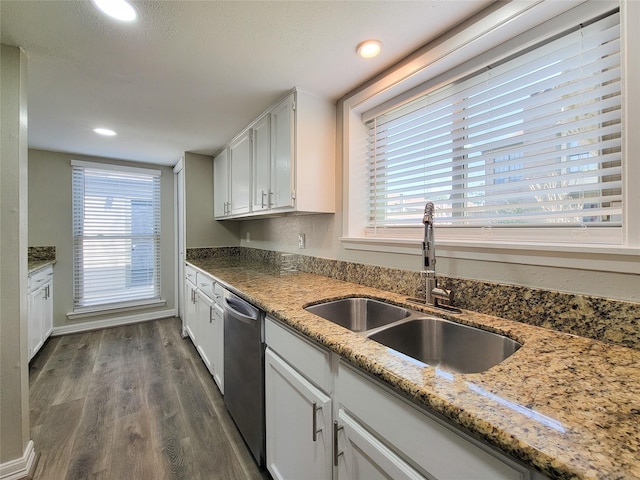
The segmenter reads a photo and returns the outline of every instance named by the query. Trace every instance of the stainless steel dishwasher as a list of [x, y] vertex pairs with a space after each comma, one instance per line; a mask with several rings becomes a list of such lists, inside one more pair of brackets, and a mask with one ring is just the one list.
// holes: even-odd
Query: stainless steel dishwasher
[[226, 406], [258, 465], [264, 466], [265, 460], [264, 378], [264, 313], [230, 292], [225, 298], [224, 307], [224, 382], [225, 386], [224, 399]]

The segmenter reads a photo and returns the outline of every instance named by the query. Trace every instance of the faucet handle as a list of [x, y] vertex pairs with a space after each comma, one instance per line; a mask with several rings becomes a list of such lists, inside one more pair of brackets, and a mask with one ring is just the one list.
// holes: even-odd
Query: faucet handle
[[447, 305], [451, 303], [453, 299], [453, 294], [451, 290], [443, 289], [438, 287], [432, 288], [431, 294], [434, 299], [434, 302], [437, 306], [436, 302], [441, 301]]

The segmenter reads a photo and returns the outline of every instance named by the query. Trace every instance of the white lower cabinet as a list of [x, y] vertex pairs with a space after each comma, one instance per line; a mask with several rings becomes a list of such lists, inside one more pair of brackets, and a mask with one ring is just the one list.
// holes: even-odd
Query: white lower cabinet
[[274, 479], [326, 479], [331, 477], [331, 400], [327, 395], [315, 387], [291, 366], [268, 348], [265, 359], [266, 371], [265, 381], [266, 395], [267, 467]]
[[225, 291], [219, 284], [215, 284], [214, 289], [215, 303], [213, 307], [214, 338], [213, 365], [214, 363], [213, 377], [221, 393], [224, 394], [224, 319], [223, 304]]
[[215, 302], [206, 295], [200, 289], [197, 292], [198, 302], [198, 333], [196, 343], [197, 350], [209, 371], [213, 374], [214, 365], [213, 363], [215, 344], [214, 346], [215, 336], [215, 327], [213, 315], [213, 310]]
[[330, 396], [330, 354], [306, 341], [267, 318], [266, 323], [265, 387], [266, 451], [267, 468], [274, 479], [280, 480], [315, 479], [323, 480], [332, 478], [332, 404]]
[[[491, 480], [527, 480], [532, 478], [528, 469], [487, 446], [483, 445], [405, 400], [341, 361], [338, 370], [335, 397], [338, 404], [338, 428], [345, 431], [345, 442], [340, 442], [340, 430], [338, 434], [338, 472], [345, 472], [346, 477], [339, 476], [340, 480], [371, 478], [360, 474], [362, 468], [368, 472], [375, 467], [381, 475], [375, 478], [425, 478], [441, 480], [458, 479]], [[371, 440], [367, 444], [367, 449], [356, 454], [349, 452], [364, 441], [360, 439], [354, 441], [357, 431], [361, 437]], [[369, 459], [375, 460], [376, 466], [370, 465]], [[345, 464], [340, 467], [341, 460]]]
[[198, 333], [197, 335], [198, 319], [198, 303], [197, 288], [195, 284], [188, 280], [185, 283], [185, 310], [184, 327], [188, 335], [191, 339], [193, 343], [197, 346], [197, 341]]
[[53, 267], [50, 266], [29, 276], [28, 283], [28, 356], [30, 361], [42, 347], [47, 339], [51, 335], [53, 328]]
[[339, 409], [338, 414], [338, 419], [335, 424], [335, 433], [337, 450], [335, 459], [337, 478], [342, 479], [363, 479], [372, 480], [383, 479], [406, 480], [417, 480], [426, 478], [418, 472], [382, 443], [355, 419], [348, 414], [344, 409]]
[[222, 307], [223, 303], [224, 289], [209, 275], [202, 272], [187, 264], [185, 268], [185, 299], [184, 328], [197, 350], [205, 365], [213, 377], [220, 390], [224, 395], [224, 324]]

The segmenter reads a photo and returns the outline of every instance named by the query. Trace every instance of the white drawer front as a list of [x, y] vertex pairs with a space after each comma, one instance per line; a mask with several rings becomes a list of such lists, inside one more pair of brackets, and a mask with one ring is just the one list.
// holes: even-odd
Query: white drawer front
[[214, 291], [213, 286], [214, 282], [212, 277], [201, 272], [197, 272], [196, 277], [196, 283], [198, 288], [206, 295], [212, 299], [214, 298]]
[[186, 264], [185, 269], [185, 278], [194, 284], [196, 284], [196, 277], [197, 273], [196, 269]]
[[330, 363], [330, 352], [310, 343], [281, 325], [277, 321], [267, 317], [265, 324], [265, 332], [266, 344], [325, 393], [332, 392], [332, 377]]
[[50, 266], [43, 269], [28, 275], [28, 291], [34, 291], [42, 285], [49, 281], [53, 278], [53, 268], [54, 267]]

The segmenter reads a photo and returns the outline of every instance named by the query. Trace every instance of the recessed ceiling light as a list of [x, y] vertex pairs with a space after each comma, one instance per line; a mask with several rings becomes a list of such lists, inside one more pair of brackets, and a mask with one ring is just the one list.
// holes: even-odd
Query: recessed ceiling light
[[363, 58], [372, 58], [376, 56], [380, 53], [382, 47], [382, 43], [380, 41], [373, 39], [361, 42], [356, 48], [357, 54]]
[[115, 19], [122, 21], [129, 22], [133, 21], [137, 19], [137, 12], [133, 5], [128, 0], [91, 0], [99, 10]]
[[98, 134], [105, 136], [113, 136], [117, 135], [116, 132], [110, 129], [104, 128], [94, 128], [93, 131]]

